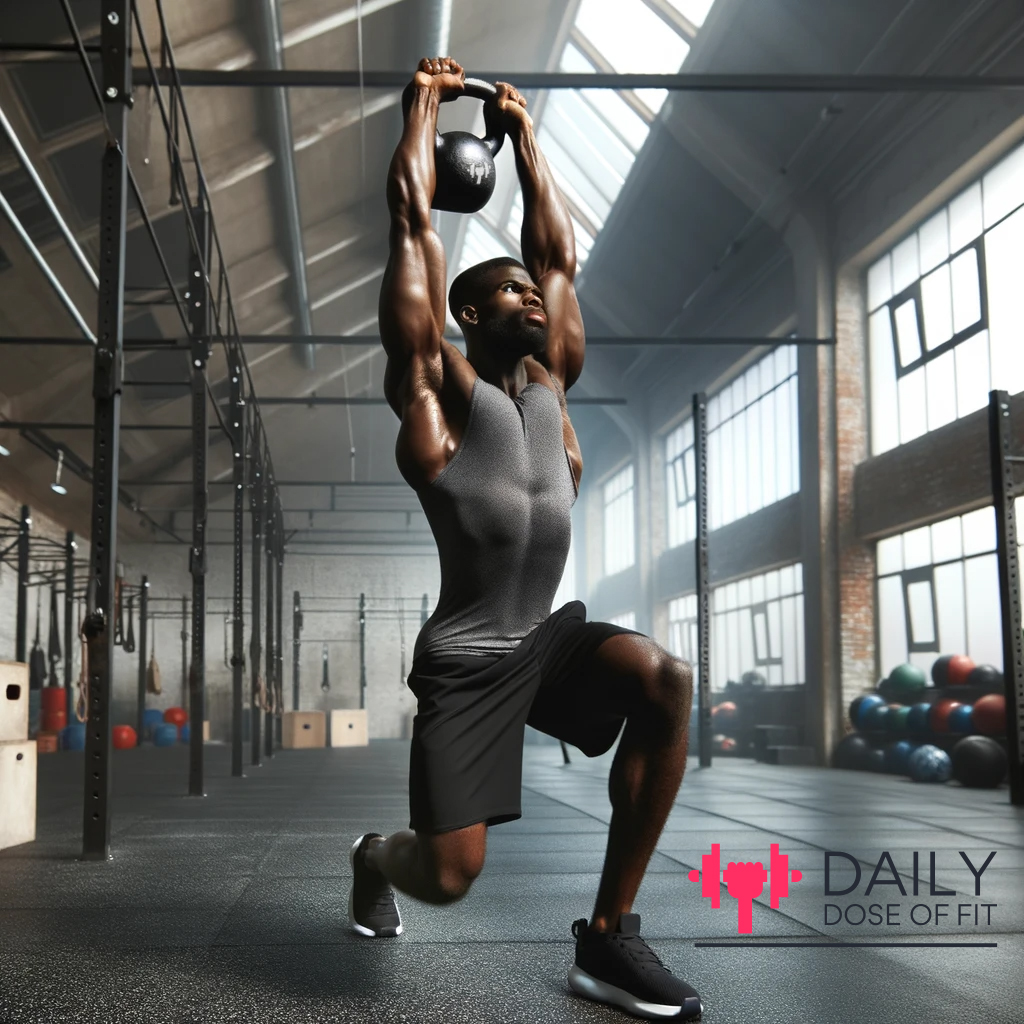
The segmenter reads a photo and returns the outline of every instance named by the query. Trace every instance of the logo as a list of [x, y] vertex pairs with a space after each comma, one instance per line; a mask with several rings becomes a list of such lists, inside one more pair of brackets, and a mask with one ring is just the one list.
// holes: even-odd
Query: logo
[[770, 849], [770, 872], [766, 870], [761, 862], [729, 862], [725, 870], [721, 871], [720, 844], [716, 843], [711, 846], [711, 853], [702, 856], [702, 870], [692, 869], [687, 876], [692, 882], [701, 881], [701, 895], [710, 899], [712, 908], [720, 909], [721, 883], [725, 883], [728, 893], [738, 904], [738, 934], [752, 934], [752, 901], [762, 894], [765, 882], [770, 879], [770, 907], [778, 909], [780, 900], [790, 895], [790, 880], [794, 883], [801, 881], [802, 872], [796, 869], [789, 870], [788, 855], [779, 854], [779, 843], [772, 843]]

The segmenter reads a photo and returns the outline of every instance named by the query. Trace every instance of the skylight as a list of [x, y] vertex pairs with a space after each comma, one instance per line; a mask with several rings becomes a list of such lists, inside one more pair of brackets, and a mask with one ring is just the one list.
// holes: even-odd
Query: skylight
[[[582, 268], [622, 188], [657, 115], [667, 98], [667, 90], [614, 91], [601, 89], [549, 90], [535, 105], [534, 131], [568, 205], [576, 237], [578, 267]], [[687, 57], [694, 34], [703, 23], [715, 0], [582, 0], [558, 65], [560, 71], [578, 73], [677, 73]], [[518, 257], [524, 203], [518, 187], [503, 203], [493, 203], [467, 224], [456, 272], [501, 253]]]

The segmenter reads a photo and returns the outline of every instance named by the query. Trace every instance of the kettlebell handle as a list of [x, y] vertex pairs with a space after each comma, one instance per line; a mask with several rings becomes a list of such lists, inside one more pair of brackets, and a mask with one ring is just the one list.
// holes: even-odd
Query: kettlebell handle
[[[495, 98], [497, 94], [497, 89], [495, 85], [484, 80], [473, 78], [465, 78], [464, 83], [464, 92], [460, 95], [482, 100], [486, 102]], [[492, 157], [497, 155], [501, 148], [505, 137], [502, 131], [488, 133], [480, 140], [490, 152]]]
[[464, 81], [464, 90], [462, 95], [483, 100], [491, 99], [497, 95], [497, 90], [495, 85], [484, 80], [473, 78], [466, 78]]

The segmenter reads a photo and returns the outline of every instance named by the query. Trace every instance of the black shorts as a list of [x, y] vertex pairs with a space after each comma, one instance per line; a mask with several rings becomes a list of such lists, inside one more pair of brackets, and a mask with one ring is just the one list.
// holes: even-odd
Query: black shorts
[[573, 745], [592, 758], [608, 751], [617, 738], [625, 718], [591, 706], [588, 666], [592, 655], [609, 636], [642, 633], [603, 622], [586, 622], [586, 605], [574, 600], [557, 610], [525, 637], [514, 651], [497, 655], [423, 655], [414, 662], [407, 682], [418, 700], [418, 714], [414, 717], [409, 776], [410, 829], [431, 835], [483, 822], [492, 825], [521, 818], [522, 752], [526, 725]]

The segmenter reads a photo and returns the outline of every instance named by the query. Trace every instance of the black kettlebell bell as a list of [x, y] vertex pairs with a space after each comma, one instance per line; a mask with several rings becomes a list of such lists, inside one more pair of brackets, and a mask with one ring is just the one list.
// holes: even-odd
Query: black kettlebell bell
[[[504, 140], [504, 133], [492, 131], [483, 139], [464, 131], [453, 131], [442, 134], [437, 132], [435, 144], [436, 187], [431, 208], [465, 214], [476, 212], [483, 208], [492, 196], [496, 181], [494, 157], [500, 150]], [[487, 101], [497, 96], [497, 89], [493, 84], [477, 79], [466, 78], [462, 95]]]

